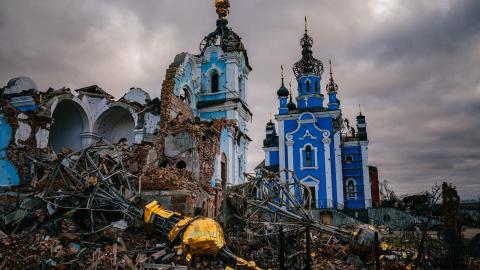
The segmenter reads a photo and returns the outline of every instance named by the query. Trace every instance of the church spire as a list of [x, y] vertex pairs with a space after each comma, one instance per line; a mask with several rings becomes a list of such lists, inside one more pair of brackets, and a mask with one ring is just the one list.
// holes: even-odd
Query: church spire
[[305, 16], [305, 34], [309, 33], [308, 32], [308, 26], [307, 28], [308, 25], [307, 20], [307, 16]]
[[281, 66], [281, 85], [277, 92], [278, 97], [287, 97], [289, 94], [288, 90], [284, 85], [284, 69], [282, 64]]
[[332, 70], [332, 64], [330, 59], [329, 61], [329, 66], [330, 80], [326, 87], [327, 92], [334, 92], [338, 91], [338, 85], [334, 82]]
[[323, 73], [324, 69], [323, 64], [320, 60], [314, 58], [312, 50], [313, 42], [313, 38], [308, 35], [308, 21], [305, 15], [305, 31], [303, 36], [300, 41], [300, 44], [302, 48], [302, 59], [296, 63], [294, 65], [293, 69], [294, 73], [297, 78], [301, 77], [303, 75], [315, 75], [320, 77]]
[[289, 82], [289, 102], [287, 106], [289, 110], [295, 110], [296, 108], [296, 106], [292, 99], [292, 84], [293, 83]]

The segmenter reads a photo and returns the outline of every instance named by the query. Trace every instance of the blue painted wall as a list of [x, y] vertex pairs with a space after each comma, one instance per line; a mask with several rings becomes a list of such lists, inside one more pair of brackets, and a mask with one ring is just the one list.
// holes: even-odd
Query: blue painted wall
[[[359, 144], [355, 145], [346, 145], [342, 146], [342, 163], [343, 177], [345, 200], [345, 206], [350, 209], [360, 209], [365, 208], [365, 204], [364, 183], [363, 176], [362, 159], [361, 148]], [[349, 197], [346, 186], [349, 179], [354, 179], [355, 181], [356, 192], [355, 197]], [[346, 160], [348, 156], [352, 157], [352, 161], [350, 162]]]
[[14, 165], [7, 159], [7, 148], [9, 144], [12, 133], [12, 128], [8, 124], [4, 115], [5, 114], [0, 114], [0, 186], [4, 187], [11, 186], [15, 186], [20, 184], [20, 180], [18, 172]]

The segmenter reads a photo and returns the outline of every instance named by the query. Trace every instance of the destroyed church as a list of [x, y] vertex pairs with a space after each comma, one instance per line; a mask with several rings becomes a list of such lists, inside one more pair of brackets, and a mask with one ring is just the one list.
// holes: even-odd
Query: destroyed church
[[[247, 52], [240, 36], [236, 34], [228, 24], [227, 15], [217, 11], [216, 29], [201, 40], [199, 54], [179, 53], [165, 72], [160, 98], [152, 99], [148, 93], [140, 88], [131, 88], [118, 100], [100, 87], [95, 85], [73, 90], [66, 88], [39, 91], [34, 81], [27, 77], [12, 78], [0, 91], [0, 186], [4, 188], [34, 186], [45, 180], [33, 169], [42, 160], [58, 160], [72, 153], [99, 143], [124, 146], [130, 148], [132, 157], [125, 165], [130, 173], [138, 177], [138, 189], [146, 196], [161, 201], [165, 206], [186, 213], [201, 209], [203, 215], [214, 216], [218, 213], [226, 188], [245, 182], [247, 152], [250, 141], [247, 124], [253, 117], [247, 103], [248, 77], [251, 70]], [[308, 196], [298, 186], [292, 187], [292, 192], [307, 208], [364, 210], [373, 206], [368, 167], [368, 143], [364, 115], [357, 116], [358, 132], [342, 133], [345, 125], [337, 96], [338, 87], [330, 71], [330, 82], [325, 86], [329, 102], [324, 103], [321, 79], [324, 68], [322, 62], [313, 57], [312, 48], [313, 41], [306, 29], [301, 41], [302, 58], [294, 67], [298, 92], [295, 101], [283, 82], [283, 68], [281, 86], [277, 93], [279, 102], [277, 115], [278, 131], [272, 121], [268, 122], [264, 142], [265, 160], [256, 170], [280, 172], [280, 182], [291, 181], [308, 187]]]
[[128, 165], [131, 172], [141, 176], [142, 191], [182, 190], [199, 182], [198, 189], [191, 193], [196, 197], [189, 204], [208, 209], [205, 214], [213, 215], [214, 204], [220, 201], [215, 199], [227, 186], [244, 182], [248, 144], [252, 140], [248, 137], [246, 123], [253, 117], [247, 103], [247, 81], [251, 69], [246, 50], [240, 37], [228, 25], [225, 15], [217, 20], [215, 31], [207, 35], [200, 44], [199, 54], [179, 53], [166, 71], [160, 99], [151, 99], [148, 93], [139, 88], [132, 88], [118, 100], [97, 85], [72, 90], [67, 88], [51, 89], [41, 93], [32, 79], [25, 77], [12, 78], [5, 87], [1, 88], [0, 135], [0, 186], [5, 187], [25, 186], [40, 180], [30, 171], [36, 161], [29, 157], [41, 155], [45, 157], [61, 155], [80, 150], [98, 142], [113, 144], [121, 143], [133, 147], [136, 156]]

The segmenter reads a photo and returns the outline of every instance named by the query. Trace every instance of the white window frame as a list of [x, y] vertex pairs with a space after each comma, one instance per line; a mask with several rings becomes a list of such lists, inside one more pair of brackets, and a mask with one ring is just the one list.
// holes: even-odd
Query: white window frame
[[[346, 182], [346, 190], [347, 200], [350, 199], [357, 199], [357, 184], [355, 179], [353, 178], [348, 178]], [[354, 191], [353, 189], [354, 195], [352, 196], [348, 189], [349, 185], [350, 182], [353, 182]]]
[[[300, 181], [303, 185], [307, 187], [307, 188], [314, 187], [315, 191], [315, 195], [316, 201], [315, 209], [318, 209], [319, 207], [319, 198], [318, 194], [320, 181], [314, 177], [309, 175], [310, 176], [307, 176], [301, 180]], [[302, 199], [304, 195], [305, 194], [302, 194]], [[307, 180], [311, 180], [312, 181], [307, 181]], [[305, 206], [305, 201], [304, 204]]]
[[[300, 168], [301, 170], [310, 169], [318, 169], [318, 162], [317, 147], [314, 147], [312, 144], [308, 143], [303, 146], [304, 147], [299, 149], [300, 159]], [[306, 147], [309, 146], [310, 146], [312, 150], [312, 157], [314, 160], [313, 164], [315, 165], [312, 167], [305, 167], [303, 163], [304, 152], [306, 151]]]
[[[344, 159], [345, 163], [350, 164], [354, 162], [354, 160], [353, 155], [346, 155]], [[351, 157], [351, 161], [347, 161], [349, 160], [346, 158]]]

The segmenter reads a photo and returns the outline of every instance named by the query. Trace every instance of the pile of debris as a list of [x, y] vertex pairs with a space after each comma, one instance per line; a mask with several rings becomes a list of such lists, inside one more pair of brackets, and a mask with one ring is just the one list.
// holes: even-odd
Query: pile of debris
[[[410, 269], [419, 254], [415, 246], [407, 247], [397, 243], [397, 238], [387, 235], [382, 243], [381, 232], [368, 225], [341, 228], [318, 223], [289, 190], [295, 185], [310, 191], [294, 178], [284, 182], [280, 181], [279, 174], [264, 172], [262, 177], [247, 175], [248, 181], [241, 185], [231, 187], [226, 194], [222, 213], [218, 217], [224, 229], [214, 220], [198, 216], [190, 218], [183, 213], [166, 210], [156, 201], [145, 200], [142, 191], [151, 183], [164, 191], [181, 189], [197, 193], [206, 192], [207, 187], [202, 186], [189, 171], [176, 168], [154, 168], [138, 169], [136, 151], [124, 144], [110, 145], [100, 143], [77, 152], [65, 150], [58, 154], [44, 154], [31, 157], [32, 186], [18, 194], [10, 193], [0, 198], [2, 219], [0, 225], [0, 269], [51, 268], [66, 269], [227, 269], [232, 266], [238, 269], [261, 269], [256, 266], [273, 269], [375, 269], [378, 265], [384, 269]], [[435, 253], [427, 253], [426, 269], [438, 269], [435, 260], [444, 255], [442, 249]], [[469, 257], [465, 265], [478, 265], [478, 261]], [[387, 234], [391, 232], [385, 229], [380, 231]]]
[[[116, 199], [121, 203], [126, 200], [133, 202], [138, 200], [134, 186], [138, 178], [128, 172], [123, 162], [131, 157], [130, 152], [124, 150], [124, 145], [96, 145], [78, 152], [63, 151], [59, 156], [44, 156], [33, 160], [37, 177], [33, 178], [31, 192], [19, 194], [18, 201], [2, 200], [3, 204], [10, 202], [10, 206], [3, 207], [5, 211], [12, 210], [4, 215], [0, 248], [0, 261], [8, 269], [19, 269], [39, 267], [53, 267], [61, 269], [86, 268], [94, 269], [98, 267], [106, 269], [112, 268], [145, 269], [183, 269], [174, 263], [175, 253], [167, 246], [166, 242], [147, 235], [141, 223], [114, 203]], [[115, 198], [112, 189], [123, 198]]]
[[[232, 244], [232, 249], [236, 254], [254, 259], [258, 264], [266, 268], [281, 269], [356, 269], [369, 268], [373, 266], [374, 235], [379, 233], [373, 227], [365, 225], [347, 231], [334, 226], [319, 224], [289, 190], [295, 185], [303, 186], [293, 177], [289, 181], [281, 182], [278, 175], [263, 171], [263, 177], [248, 176], [249, 180], [245, 183], [231, 188], [228, 192], [226, 198], [225, 219], [226, 237]], [[309, 188], [303, 187], [307, 193]]]
[[150, 242], [146, 236], [141, 234], [129, 233], [127, 238], [120, 238], [114, 239], [100, 235], [96, 237], [88, 237], [75, 233], [62, 233], [56, 236], [38, 232], [34, 234], [23, 232], [21, 234], [8, 236], [4, 235], [1, 240], [0, 251], [1, 269], [24, 269], [39, 268], [44, 269], [48, 268], [65, 269], [113, 269], [117, 268], [124, 269], [187, 269], [174, 263], [175, 253], [165, 244], [161, 244]]
[[141, 186], [140, 178], [130, 173], [123, 162], [134, 156], [122, 145], [112, 145], [98, 144], [77, 152], [64, 152], [54, 158], [32, 158], [37, 175], [29, 192], [18, 193], [16, 200], [11, 194], [7, 200], [2, 200], [3, 218], [1, 223], [0, 260], [0, 269], [50, 268], [69, 269], [85, 268], [90, 269], [186, 269], [187, 265], [191, 267], [207, 266], [213, 269], [224, 269], [226, 264], [220, 259], [206, 259], [199, 256], [191, 260], [186, 256], [179, 256], [182, 251], [166, 238], [173, 228], [177, 228], [177, 235], [181, 230], [179, 226], [180, 214], [166, 211], [160, 213], [169, 215], [170, 219], [159, 216], [154, 220], [144, 221], [144, 202], [138, 192]]

